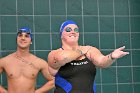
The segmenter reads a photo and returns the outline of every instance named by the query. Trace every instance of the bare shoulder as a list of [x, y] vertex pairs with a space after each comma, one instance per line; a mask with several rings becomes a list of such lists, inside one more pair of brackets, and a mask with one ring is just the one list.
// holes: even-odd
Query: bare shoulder
[[84, 46], [80, 46], [80, 48], [83, 48], [88, 50], [88, 52], [93, 52], [94, 51], [95, 52], [100, 51], [97, 47], [88, 45]]
[[56, 50], [52, 50], [48, 55], [48, 60], [49, 62], [51, 58], [52, 59], [56, 56], [62, 52], [62, 49], [60, 48]]
[[55, 62], [58, 58], [59, 60], [59, 58], [62, 53], [62, 49], [60, 47], [59, 49], [53, 50], [48, 54], [48, 65], [53, 68], [57, 68], [56, 67], [57, 64]]
[[88, 45], [84, 45], [86, 46], [80, 46], [80, 48], [89, 49], [93, 49], [95, 47]]
[[61, 48], [54, 50], [50, 51], [49, 56], [53, 56], [53, 55], [58, 53], [62, 51], [62, 49]]
[[3, 63], [3, 66], [6, 62], [11, 61], [11, 60], [13, 57], [14, 53], [12, 53], [2, 58], [0, 58], [0, 65], [2, 65]]
[[6, 61], [11, 60], [9, 59], [13, 58], [14, 53], [12, 53], [0, 59], [2, 63], [3, 60], [3, 62]]
[[31, 55], [32, 57], [31, 58], [34, 64], [35, 65], [40, 68], [44, 68], [45, 66], [49, 66], [48, 65], [47, 61], [46, 61], [43, 59], [33, 54]]
[[91, 51], [99, 51], [99, 49], [97, 47], [93, 46], [92, 46], [86, 45], [88, 46], [84, 46], [84, 47], [89, 49]]
[[88, 45], [84, 46], [80, 46], [80, 48], [88, 51], [89, 52], [98, 51], [98, 49], [96, 47]]
[[31, 54], [32, 58], [32, 60], [36, 61], [35, 62], [45, 63], [47, 62], [43, 59], [33, 54]]
[[86, 45], [88, 46], [83, 46], [85, 50], [86, 49], [87, 49], [87, 53], [86, 54], [89, 59], [91, 57], [91, 55], [95, 55], [100, 54], [100, 50], [94, 46]]

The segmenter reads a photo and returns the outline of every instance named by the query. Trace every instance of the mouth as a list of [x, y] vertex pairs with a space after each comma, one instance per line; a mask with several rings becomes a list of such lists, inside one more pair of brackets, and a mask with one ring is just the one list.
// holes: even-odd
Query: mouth
[[19, 42], [22, 44], [26, 44], [28, 42], [23, 41]]
[[72, 36], [68, 36], [74, 38], [77, 36], [74, 35], [70, 35]]

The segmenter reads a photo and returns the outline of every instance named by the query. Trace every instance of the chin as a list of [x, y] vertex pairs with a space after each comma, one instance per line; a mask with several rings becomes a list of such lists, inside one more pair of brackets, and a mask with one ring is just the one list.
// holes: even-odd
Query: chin
[[20, 49], [24, 49], [23, 50], [28, 48], [26, 47], [20, 47]]
[[74, 40], [72, 40], [68, 42], [72, 43], [76, 43], [78, 42]]
[[30, 46], [20, 46], [18, 47], [22, 49], [26, 49]]

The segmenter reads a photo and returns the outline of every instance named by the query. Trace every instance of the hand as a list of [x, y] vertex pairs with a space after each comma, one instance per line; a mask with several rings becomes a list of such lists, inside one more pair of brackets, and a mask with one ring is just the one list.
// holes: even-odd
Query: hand
[[8, 93], [8, 91], [1, 86], [0, 87], [0, 93]]
[[37, 89], [35, 92], [36, 93], [40, 93]]
[[[36, 90], [35, 93], [45, 93], [43, 92], [42, 92], [38, 90]], [[48, 92], [44, 92], [46, 93]]]
[[113, 59], [117, 59], [122, 57], [130, 53], [128, 52], [126, 52], [122, 51], [126, 48], [125, 47], [126, 46], [121, 47], [117, 49], [116, 49], [112, 52], [111, 56]]
[[4, 90], [5, 91], [0, 90], [0, 93], [8, 93], [8, 92]]

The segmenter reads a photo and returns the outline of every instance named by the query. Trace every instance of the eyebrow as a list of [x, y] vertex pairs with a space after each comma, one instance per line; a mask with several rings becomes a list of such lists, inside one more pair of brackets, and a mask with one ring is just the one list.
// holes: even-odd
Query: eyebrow
[[26, 33], [26, 34], [30, 35], [30, 33], [22, 32], [18, 32], [18, 34]]

